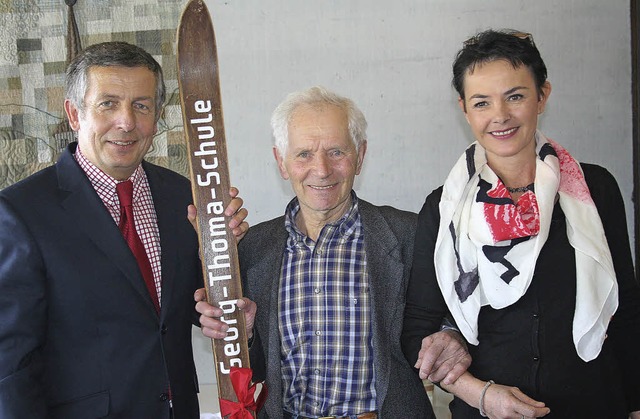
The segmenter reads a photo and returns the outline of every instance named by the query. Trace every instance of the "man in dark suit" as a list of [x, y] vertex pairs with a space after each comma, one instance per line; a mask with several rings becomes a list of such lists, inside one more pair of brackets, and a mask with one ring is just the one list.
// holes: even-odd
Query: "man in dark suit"
[[[3, 419], [48, 418], [198, 418], [197, 381], [191, 346], [191, 325], [198, 322], [193, 306], [193, 292], [203, 285], [196, 233], [187, 219], [187, 206], [192, 202], [189, 181], [174, 172], [143, 161], [155, 135], [165, 96], [161, 67], [150, 54], [135, 46], [117, 41], [90, 46], [71, 63], [67, 71], [65, 109], [71, 126], [79, 140], [67, 147], [56, 164], [0, 192], [0, 415]], [[234, 199], [225, 213], [235, 215], [231, 225], [239, 236], [247, 227], [239, 198]], [[118, 226], [131, 226], [143, 251], [134, 257], [135, 246], [126, 242]], [[125, 201], [132, 198], [132, 213], [123, 212]], [[120, 195], [121, 185], [129, 185], [129, 198]]]
[[[355, 177], [360, 173], [366, 150], [366, 119], [352, 101], [318, 86], [289, 96], [275, 110], [271, 121], [275, 139], [274, 154], [282, 177], [290, 181], [296, 196], [288, 205], [284, 215], [251, 228], [239, 246], [240, 266], [246, 299], [237, 305], [246, 312], [251, 337], [251, 361], [256, 379], [266, 379], [268, 397], [260, 418], [297, 419], [328, 417], [369, 419], [430, 418], [434, 414], [422, 384], [402, 354], [400, 340], [406, 288], [412, 261], [416, 214], [385, 206], [375, 206], [357, 197], [352, 188]], [[469, 366], [470, 360], [461, 337], [454, 332], [444, 331], [434, 335], [426, 356], [431, 363], [426, 372], [434, 381], [453, 381]], [[226, 329], [216, 318], [222, 312], [203, 301], [203, 291], [196, 293], [204, 334], [213, 338], [222, 338]]]

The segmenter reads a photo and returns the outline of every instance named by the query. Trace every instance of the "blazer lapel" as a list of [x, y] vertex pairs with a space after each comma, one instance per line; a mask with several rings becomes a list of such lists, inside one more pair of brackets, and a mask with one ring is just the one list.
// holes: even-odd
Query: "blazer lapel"
[[179, 214], [174, 211], [171, 203], [170, 188], [163, 187], [163, 180], [161, 175], [150, 166], [143, 163], [143, 166], [147, 175], [152, 195], [160, 233], [161, 247], [161, 263], [162, 269], [161, 318], [165, 313], [167, 308], [170, 307], [170, 303], [173, 293], [173, 289], [175, 285], [174, 280], [176, 277], [176, 262], [178, 255], [178, 240], [166, 239], [177, 237], [177, 223], [178, 217], [186, 217], [186, 208], [184, 214]]
[[[270, 248], [269, 253], [275, 253], [272, 255], [267, 255], [248, 272], [249, 277], [256, 275], [252, 271], [260, 272], [259, 276], [266, 279], [260, 282], [260, 287], [256, 289], [256, 298], [258, 306], [267, 307], [269, 315], [268, 320], [269, 340], [269, 353], [266, 357], [270, 362], [277, 358], [279, 365], [280, 353], [279, 349], [280, 345], [278, 321], [278, 297], [282, 252], [283, 247], [275, 245]], [[277, 253], [274, 249], [278, 249]]]
[[390, 302], [395, 302], [398, 294], [402, 288], [402, 280], [404, 273], [404, 264], [401, 260], [398, 248], [399, 242], [376, 207], [359, 199], [359, 205], [365, 236], [365, 247], [367, 255], [367, 264], [369, 268], [369, 278], [372, 295], [372, 304], [376, 307], [374, 320], [381, 331], [386, 333], [390, 327], [398, 327], [394, 320], [394, 314], [398, 307]]
[[58, 181], [61, 191], [61, 206], [67, 211], [72, 222], [87, 235], [88, 240], [94, 243], [99, 250], [106, 255], [128, 280], [131, 285], [154, 313], [155, 309], [138, 268], [136, 260], [122, 236], [116, 224], [86, 176], [71, 154], [76, 149], [72, 144], [61, 156], [57, 164]]
[[389, 383], [389, 357], [384, 353], [388, 352], [391, 344], [388, 340], [393, 327], [401, 327], [403, 306], [399, 306], [398, 294], [402, 292], [404, 269], [404, 264], [401, 260], [398, 248], [399, 244], [397, 239], [380, 213], [378, 208], [364, 201], [359, 200], [359, 206], [363, 224], [369, 277], [372, 299], [371, 299], [373, 318], [373, 338], [374, 364], [377, 371], [376, 387], [378, 394], [379, 409], [381, 402], [385, 399]]
[[[268, 348], [265, 354], [268, 369], [274, 371], [280, 371], [280, 353], [279, 310], [278, 304], [279, 298], [280, 274], [283, 254], [286, 244], [287, 234], [284, 228], [284, 217], [280, 217], [271, 225], [275, 227], [262, 233], [271, 240], [270, 245], [264, 248], [264, 252], [256, 263], [247, 269], [247, 277], [260, 279], [252, 282], [253, 286], [252, 295], [260, 311], [268, 314], [267, 318], [257, 316], [256, 320], [261, 322], [260, 330], [268, 330], [268, 336], [261, 336], [261, 339], [268, 342], [265, 346]], [[281, 380], [277, 379], [268, 383], [269, 392], [275, 400], [281, 400], [283, 390]], [[260, 307], [266, 307], [263, 312]]]

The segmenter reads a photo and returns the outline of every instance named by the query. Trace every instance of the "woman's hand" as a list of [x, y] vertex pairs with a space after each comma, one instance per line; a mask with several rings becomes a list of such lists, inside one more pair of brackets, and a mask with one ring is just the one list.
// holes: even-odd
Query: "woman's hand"
[[452, 384], [441, 384], [442, 388], [453, 394], [471, 406], [483, 411], [492, 419], [511, 419], [536, 418], [546, 416], [551, 410], [545, 406], [545, 403], [537, 401], [529, 397], [517, 388], [493, 383], [477, 379], [468, 371], [463, 374]]
[[546, 416], [550, 411], [543, 402], [536, 401], [525, 394], [516, 387], [505, 386], [498, 384], [492, 384], [487, 389], [485, 394], [483, 406], [485, 411], [489, 418], [494, 419], [511, 419], [536, 418]]

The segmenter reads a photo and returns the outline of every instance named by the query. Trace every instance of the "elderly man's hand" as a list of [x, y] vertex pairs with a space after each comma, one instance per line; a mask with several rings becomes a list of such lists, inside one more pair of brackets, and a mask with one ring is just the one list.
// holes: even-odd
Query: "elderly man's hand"
[[[201, 328], [203, 335], [213, 339], [222, 339], [227, 336], [228, 324], [218, 319], [223, 315], [222, 309], [211, 305], [206, 301], [206, 293], [204, 288], [200, 288], [194, 294], [194, 299], [196, 302], [196, 311], [201, 314], [199, 320], [201, 324]], [[237, 307], [244, 313], [247, 338], [253, 337], [253, 329], [255, 317], [257, 310], [257, 304], [245, 296], [237, 301]]]
[[[242, 239], [250, 227], [245, 220], [248, 214], [248, 211], [242, 207], [244, 201], [238, 195], [239, 192], [237, 188], [231, 186], [229, 193], [232, 199], [224, 212], [225, 216], [231, 217], [228, 225], [238, 242]], [[187, 216], [194, 229], [196, 229], [197, 208], [193, 205], [189, 205], [187, 211]]]
[[462, 336], [457, 332], [453, 330], [444, 330], [425, 337], [422, 341], [422, 346], [419, 352], [417, 361], [414, 367], [419, 369], [419, 375], [421, 379], [428, 379], [432, 382], [436, 383], [441, 381], [445, 384], [452, 384], [467, 370], [471, 363], [471, 357], [468, 352], [466, 344]]

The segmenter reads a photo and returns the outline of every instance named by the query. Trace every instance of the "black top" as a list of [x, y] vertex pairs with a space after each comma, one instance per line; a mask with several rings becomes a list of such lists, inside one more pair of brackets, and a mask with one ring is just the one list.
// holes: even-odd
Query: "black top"
[[[518, 387], [527, 395], [546, 404], [552, 411], [546, 418], [627, 418], [629, 411], [640, 410], [640, 362], [636, 354], [640, 341], [640, 292], [634, 274], [622, 198], [615, 179], [607, 170], [595, 165], [582, 164], [586, 180], [601, 217], [612, 256], [619, 286], [619, 307], [608, 329], [608, 337], [598, 358], [587, 363], [578, 358], [572, 338], [572, 327], [576, 290], [575, 252], [567, 240], [565, 216], [558, 203], [554, 209], [549, 236], [539, 256], [531, 285], [522, 298], [511, 306], [498, 310], [486, 306], [481, 309], [478, 321], [478, 346], [468, 345], [473, 360], [469, 371], [479, 379]], [[442, 186], [428, 196], [419, 216], [414, 253], [414, 264], [408, 288], [402, 342], [405, 355], [412, 365], [416, 361], [422, 338], [439, 330], [442, 318], [448, 311], [436, 280], [433, 256], [440, 218], [438, 206], [442, 191]], [[480, 418], [479, 411], [457, 398], [450, 405], [454, 418]]]

